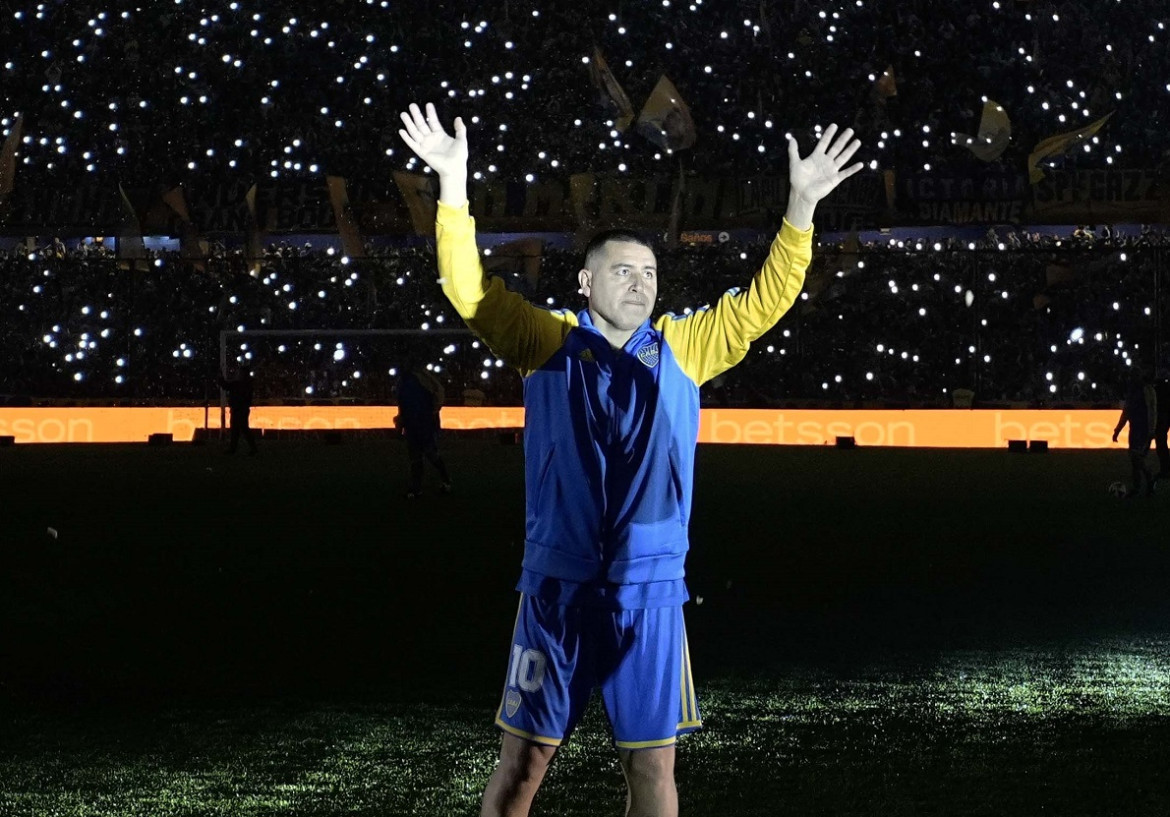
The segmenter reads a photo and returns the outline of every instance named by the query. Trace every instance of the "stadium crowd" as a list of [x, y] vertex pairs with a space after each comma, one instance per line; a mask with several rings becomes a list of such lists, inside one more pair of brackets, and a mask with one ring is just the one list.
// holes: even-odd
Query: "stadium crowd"
[[[912, 173], [1020, 168], [1035, 142], [1115, 113], [1105, 130], [1052, 162], [1069, 168], [1133, 167], [1165, 172], [1170, 154], [1170, 11], [1158, 0], [950, 3], [801, 0], [768, 3], [667, 0], [652, 3], [506, 2], [463, 14], [456, 5], [421, 19], [409, 4], [378, 0], [341, 4], [182, 0], [130, 10], [117, 3], [16, 0], [0, 16], [7, 51], [0, 65], [0, 120], [6, 138], [23, 115], [13, 198], [81, 184], [167, 185], [201, 179], [317, 178], [330, 174], [385, 182], [394, 169], [422, 170], [397, 139], [397, 112], [412, 100], [439, 99], [445, 119], [461, 114], [472, 128], [471, 167], [476, 178], [532, 179], [587, 170], [603, 173], [783, 173], [785, 130], [806, 135], [831, 120], [858, 128], [870, 167]], [[411, 329], [421, 334], [403, 337], [235, 338], [229, 351], [257, 370], [257, 398], [388, 400], [405, 345], [424, 343], [454, 390], [478, 389], [490, 403], [518, 401], [519, 382], [467, 336], [436, 334], [461, 327], [433, 282], [434, 252], [424, 247], [375, 248], [365, 260], [274, 243], [254, 277], [238, 253], [219, 251], [196, 272], [175, 253], [156, 252], [130, 272], [100, 244], [70, 240], [6, 251], [0, 261], [0, 393], [15, 399], [213, 400], [221, 331], [244, 329]], [[747, 363], [712, 385], [705, 398], [736, 405], [774, 405], [787, 400], [864, 401], [949, 405], [955, 389], [971, 389], [981, 401], [1046, 402], [1113, 400], [1126, 370], [1156, 362], [1165, 297], [1154, 283], [1167, 258], [1163, 235], [1153, 229], [1140, 237], [1093, 236], [1063, 242], [1012, 232], [980, 241], [820, 248], [801, 307], [754, 348]], [[672, 79], [695, 116], [695, 146], [671, 156], [630, 129], [620, 133], [590, 80], [589, 61], [596, 45], [637, 108], [663, 73]], [[767, 248], [734, 243], [661, 250], [663, 310], [697, 306], [748, 280]], [[511, 275], [512, 284], [544, 305], [577, 307], [577, 253], [546, 248], [539, 283]], [[1013, 143], [991, 164], [952, 144], [951, 133], [973, 134], [989, 94], [1011, 115]]]
[[[697, 141], [678, 156], [692, 169], [749, 173], [784, 171], [783, 130], [799, 133], [829, 122], [853, 124], [866, 138], [866, 155], [873, 165], [908, 172], [980, 161], [951, 143], [951, 133], [975, 134], [984, 98], [991, 95], [1011, 117], [1014, 140], [1002, 161], [1019, 163], [1038, 141], [1116, 112], [1107, 129], [1088, 145], [1056, 161], [1083, 167], [1157, 167], [1167, 160], [1170, 60], [1170, 13], [1160, 0], [950, 3], [807, 0], [717, 2], [698, 0], [593, 4], [564, 0], [439, 7], [434, 15], [415, 15], [412, 4], [377, 0], [334, 5], [292, 0], [275, 7], [246, 0], [177, 1], [130, 10], [117, 3], [19, 0], [6, 5], [0, 28], [8, 47], [0, 72], [4, 131], [25, 114], [21, 184], [70, 186], [87, 174], [128, 184], [179, 182], [196, 174], [254, 178], [335, 175], [361, 178], [416, 164], [397, 140], [397, 113], [411, 100], [442, 99], [447, 115], [463, 114], [473, 133], [472, 170], [481, 177], [519, 178], [577, 172], [674, 172], [672, 159], [630, 131], [620, 134], [599, 107], [587, 64], [597, 45], [636, 109], [663, 73], [671, 78], [694, 114]], [[879, 83], [890, 68], [893, 84]]]
[[[220, 364], [221, 330], [321, 330], [315, 336], [228, 336], [225, 352], [256, 372], [257, 399], [390, 401], [398, 368], [410, 352], [425, 354], [455, 395], [475, 389], [487, 403], [512, 404], [520, 399], [518, 378], [466, 333], [436, 284], [433, 251], [425, 247], [374, 248], [367, 259], [348, 259], [333, 251], [273, 244], [255, 277], [246, 271], [238, 254], [223, 253], [197, 272], [176, 253], [159, 252], [131, 271], [99, 244], [67, 249], [62, 242], [30, 253], [23, 247], [0, 258], [0, 392], [11, 396], [185, 402], [219, 399], [212, 385]], [[1131, 367], [1152, 367], [1167, 299], [1155, 286], [1156, 271], [1165, 266], [1170, 241], [1159, 231], [1133, 237], [1056, 239], [993, 233], [979, 242], [878, 242], [820, 247], [801, 301], [778, 327], [755, 344], [746, 362], [711, 385], [704, 398], [729, 405], [772, 406], [795, 400], [849, 404], [868, 401], [948, 406], [956, 389], [971, 389], [979, 401], [1042, 404], [1112, 401]], [[731, 287], [745, 285], [766, 253], [766, 245], [726, 244], [658, 250], [662, 277], [658, 311], [682, 312], [709, 303]], [[545, 248], [538, 280], [501, 270], [512, 288], [548, 308], [583, 308], [576, 281], [580, 252]], [[409, 335], [329, 335], [332, 330], [405, 330]]]

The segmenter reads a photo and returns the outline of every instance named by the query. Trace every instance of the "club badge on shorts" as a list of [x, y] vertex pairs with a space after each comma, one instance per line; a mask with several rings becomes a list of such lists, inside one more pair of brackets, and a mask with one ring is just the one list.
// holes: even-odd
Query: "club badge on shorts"
[[508, 717], [513, 717], [520, 707], [521, 699], [519, 692], [515, 690], [509, 689], [506, 694], [505, 699], [505, 712]]
[[643, 364], [649, 368], [653, 368], [659, 363], [659, 345], [656, 341], [641, 348], [637, 353], [637, 357]]

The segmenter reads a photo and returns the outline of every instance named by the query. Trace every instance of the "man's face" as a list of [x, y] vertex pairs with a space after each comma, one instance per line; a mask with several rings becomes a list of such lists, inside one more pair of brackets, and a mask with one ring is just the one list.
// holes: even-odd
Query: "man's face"
[[596, 255], [590, 266], [581, 270], [579, 276], [581, 290], [588, 300], [590, 312], [616, 330], [630, 333], [648, 319], [656, 302], [658, 281], [655, 255], [650, 249], [642, 245], [625, 241], [608, 241]]

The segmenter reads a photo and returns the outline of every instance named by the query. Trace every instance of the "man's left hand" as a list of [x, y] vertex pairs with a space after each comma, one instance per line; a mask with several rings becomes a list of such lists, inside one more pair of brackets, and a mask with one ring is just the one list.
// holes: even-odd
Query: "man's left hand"
[[837, 134], [837, 124], [831, 124], [825, 131], [815, 147], [808, 157], [801, 159], [795, 138], [788, 134], [788, 148], [790, 164], [790, 187], [793, 194], [804, 202], [814, 205], [826, 196], [844, 180], [861, 170], [865, 166], [860, 162], [844, 167], [862, 145], [860, 141], [853, 138], [854, 131], [850, 127], [834, 139]]

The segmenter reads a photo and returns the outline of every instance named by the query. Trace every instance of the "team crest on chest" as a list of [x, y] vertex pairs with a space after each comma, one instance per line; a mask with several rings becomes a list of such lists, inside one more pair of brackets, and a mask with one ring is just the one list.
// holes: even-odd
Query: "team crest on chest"
[[637, 357], [643, 364], [649, 368], [653, 368], [659, 363], [659, 346], [658, 342], [653, 342], [641, 348], [637, 353]]
[[595, 361], [594, 355], [590, 349], [586, 349], [579, 353], [578, 357], [582, 362], [591, 363]]

